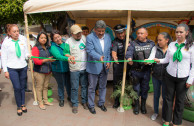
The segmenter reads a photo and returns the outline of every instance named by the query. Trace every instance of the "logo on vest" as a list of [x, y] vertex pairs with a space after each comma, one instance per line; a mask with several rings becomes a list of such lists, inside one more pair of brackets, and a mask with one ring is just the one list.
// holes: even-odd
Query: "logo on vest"
[[79, 45], [80, 50], [84, 50], [86, 46], [82, 43]]

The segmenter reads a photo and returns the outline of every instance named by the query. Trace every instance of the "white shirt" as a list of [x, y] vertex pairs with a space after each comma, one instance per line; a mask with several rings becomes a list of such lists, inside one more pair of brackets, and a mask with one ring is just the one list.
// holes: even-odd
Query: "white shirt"
[[104, 39], [105, 35], [101, 38], [99, 38], [100, 43], [102, 48], [103, 54], [104, 52]]
[[8, 66], [10, 68], [16, 69], [23, 68], [27, 66], [27, 63], [25, 59], [29, 56], [28, 50], [27, 47], [27, 42], [25, 37], [21, 35], [19, 35], [19, 42], [18, 42], [20, 47], [21, 53], [21, 54], [20, 58], [17, 57], [15, 49], [15, 42], [13, 42], [11, 38], [6, 37], [4, 41], [3, 42], [1, 50], [1, 54], [2, 54], [1, 56], [2, 64], [4, 72], [5, 72], [9, 71], [7, 70]]
[[[164, 64], [165, 63], [169, 63], [169, 65], [167, 67], [167, 71], [171, 76], [179, 78], [184, 78], [189, 76], [188, 80], [187, 78], [187, 83], [190, 84], [192, 84], [194, 80], [194, 45], [193, 45], [188, 49], [190, 50], [186, 50], [184, 46], [181, 50], [183, 57], [181, 62], [178, 62], [177, 60], [173, 62], [173, 56], [177, 49], [178, 48], [174, 45], [179, 42], [175, 41], [175, 42], [171, 42], [168, 47], [167, 53], [165, 58], [164, 59], [160, 59], [160, 63]], [[193, 67], [191, 69], [191, 63]], [[186, 42], [185, 40], [184, 44]]]

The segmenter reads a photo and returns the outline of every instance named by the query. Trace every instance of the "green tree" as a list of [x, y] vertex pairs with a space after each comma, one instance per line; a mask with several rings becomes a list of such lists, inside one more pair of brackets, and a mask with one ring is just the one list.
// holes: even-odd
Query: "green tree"
[[[4, 28], [6, 24], [13, 23], [23, 22], [24, 18], [23, 13], [23, 6], [24, 2], [28, 1], [26, 0], [0, 0], [0, 21], [1, 27], [3, 26]], [[2, 32], [1, 30], [0, 32]]]
[[[1, 34], [2, 30], [1, 28], [4, 27], [5, 29], [6, 24], [12, 23], [19, 24], [17, 23], [24, 24], [24, 20], [23, 5], [27, 0], [0, 0], [0, 23], [1, 29], [0, 27], [0, 32]], [[51, 24], [53, 28], [54, 29], [58, 29], [62, 34], [65, 32], [65, 28], [67, 25], [67, 20], [66, 20], [68, 16], [66, 12], [52, 12], [50, 13], [40, 13], [28, 15], [28, 21], [29, 25], [32, 24], [40, 24], [44, 31], [46, 31], [45, 27], [44, 26], [45, 22], [47, 24]]]

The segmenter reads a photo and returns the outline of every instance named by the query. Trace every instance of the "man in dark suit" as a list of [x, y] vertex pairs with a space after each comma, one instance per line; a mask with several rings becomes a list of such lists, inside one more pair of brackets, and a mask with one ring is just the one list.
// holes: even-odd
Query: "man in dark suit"
[[[87, 66], [86, 70], [88, 73], [88, 79], [89, 83], [88, 90], [88, 105], [89, 109], [92, 114], [96, 114], [94, 101], [95, 99], [95, 91], [97, 83], [98, 81], [99, 83], [99, 96], [98, 107], [101, 108], [102, 111], [106, 112], [107, 110], [105, 106], [104, 107], [106, 93], [106, 89], [108, 70], [111, 64], [108, 62], [101, 63], [93, 62], [87, 62]], [[111, 39], [109, 35], [105, 33], [106, 25], [104, 21], [102, 20], [98, 20], [95, 25], [94, 32], [93, 32], [87, 36], [86, 41], [86, 49], [88, 56], [88, 61], [110, 61], [111, 59], [110, 53], [111, 47]]]

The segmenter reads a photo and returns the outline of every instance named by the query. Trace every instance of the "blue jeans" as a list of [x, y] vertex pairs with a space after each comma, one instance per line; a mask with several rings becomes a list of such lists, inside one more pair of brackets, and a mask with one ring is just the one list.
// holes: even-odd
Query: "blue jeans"
[[152, 76], [152, 80], [154, 89], [154, 113], [158, 113], [157, 114], [159, 113], [159, 108], [158, 110], [159, 106], [159, 100], [161, 92], [161, 86], [162, 88], [162, 96], [163, 100], [162, 111], [162, 116], [164, 112], [163, 113], [164, 109], [163, 110], [164, 106], [165, 102], [164, 103], [165, 99], [165, 85], [164, 81], [156, 79], [156, 78]]
[[17, 69], [8, 68], [8, 72], [9, 72], [10, 79], [13, 85], [15, 98], [17, 106], [18, 107], [22, 107], [20, 106], [25, 104], [25, 88], [27, 81], [27, 67], [23, 67], [25, 68]]
[[136, 71], [131, 71], [132, 77], [134, 77], [138, 78], [139, 82], [138, 83], [133, 85], [134, 92], [135, 90], [139, 96], [141, 96], [142, 99], [147, 99], [148, 95], [149, 87], [150, 75], [151, 71], [149, 70], [140, 72]]
[[95, 91], [97, 84], [98, 81], [99, 83], [99, 99], [98, 104], [99, 106], [104, 105], [105, 101], [106, 93], [107, 77], [108, 74], [106, 73], [105, 69], [102, 69], [101, 73], [99, 74], [93, 74], [89, 73], [88, 76], [89, 85], [88, 88], [88, 104], [89, 108], [94, 108], [95, 104], [94, 105], [95, 95]]
[[64, 100], [64, 86], [65, 86], [68, 97], [69, 98], [71, 98], [71, 90], [70, 77], [70, 73], [68, 72], [63, 72], [65, 73], [59, 72], [52, 72], [55, 79], [56, 79], [58, 86], [58, 92], [59, 100]]
[[79, 104], [78, 97], [79, 82], [80, 80], [81, 88], [81, 92], [82, 104], [88, 103], [87, 102], [87, 93], [88, 81], [87, 74], [86, 70], [80, 70], [82, 71], [70, 72], [71, 88], [71, 98], [72, 106], [74, 107], [78, 107], [78, 102]]

